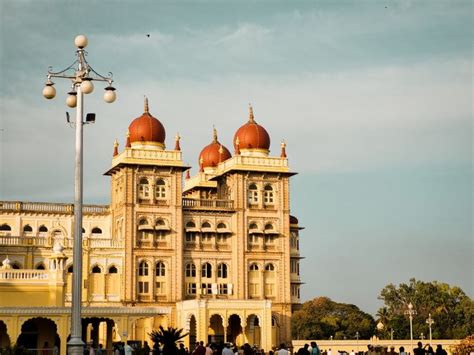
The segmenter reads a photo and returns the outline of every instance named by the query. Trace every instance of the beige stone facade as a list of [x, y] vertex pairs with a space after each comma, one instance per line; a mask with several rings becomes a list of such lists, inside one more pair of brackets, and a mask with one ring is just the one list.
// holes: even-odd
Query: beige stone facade
[[[86, 340], [103, 343], [107, 347], [117, 340], [147, 340], [149, 332], [160, 325], [184, 328], [190, 335], [185, 339], [188, 344], [197, 340], [255, 344], [267, 350], [283, 341], [290, 341], [290, 320], [292, 312], [299, 304], [299, 230], [297, 219], [290, 217], [290, 177], [294, 174], [289, 170], [286, 152], [280, 157], [269, 156], [268, 152], [243, 149], [232, 157], [214, 166], [204, 168], [193, 177], [183, 177], [187, 168], [183, 164], [178, 143], [173, 151], [149, 142], [135, 142], [113, 157], [112, 165], [106, 173], [111, 179], [111, 205], [84, 206], [83, 235], [83, 335]], [[27, 345], [41, 347], [46, 338], [50, 344], [59, 343], [63, 354], [69, 330], [71, 292], [73, 226], [73, 205], [67, 204], [2, 201], [0, 205], [0, 260], [4, 261], [0, 276], [0, 343], [18, 342], [23, 333], [28, 329]], [[45, 326], [57, 330], [46, 336], [40, 331]]]

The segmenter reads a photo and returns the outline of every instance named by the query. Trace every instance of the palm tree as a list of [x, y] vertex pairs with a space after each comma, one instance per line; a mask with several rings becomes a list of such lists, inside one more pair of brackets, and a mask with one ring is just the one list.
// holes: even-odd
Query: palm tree
[[177, 341], [187, 336], [189, 334], [182, 334], [183, 330], [177, 328], [169, 327], [165, 330], [161, 325], [158, 331], [154, 330], [149, 334], [150, 338], [154, 343], [158, 343], [163, 345], [163, 354], [169, 355], [173, 355], [178, 354]]

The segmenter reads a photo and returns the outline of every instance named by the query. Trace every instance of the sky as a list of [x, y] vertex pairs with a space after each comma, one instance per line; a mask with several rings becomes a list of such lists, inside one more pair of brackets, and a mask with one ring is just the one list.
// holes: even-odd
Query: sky
[[85, 126], [84, 199], [86, 203], [109, 203], [109, 178], [102, 175], [110, 166], [115, 137], [123, 150], [128, 124], [143, 112], [143, 95], [149, 98], [150, 112], [166, 126], [168, 147], [173, 147], [175, 134], [179, 131], [185, 164], [193, 166], [192, 173], [197, 173], [199, 151], [212, 140], [212, 126], [216, 125], [221, 143], [231, 148], [233, 134], [247, 119], [248, 102], [253, 104], [256, 121], [265, 127], [271, 136], [271, 155], [278, 155], [281, 139], [286, 141], [291, 170], [300, 173], [291, 179], [291, 211], [305, 228], [301, 233], [303, 301], [320, 295], [358, 306], [373, 315], [382, 304], [377, 298], [385, 284], [407, 282], [413, 277], [426, 281], [436, 280], [459, 286], [472, 297], [474, 293], [472, 203], [473, 196], [472, 125], [472, 70], [473, 2], [469, 1], [193, 1], [51, 1], [4, 0], [0, 2], [0, 200], [72, 202], [74, 194], [74, 130], [65, 123], [67, 82], [56, 80], [57, 98], [48, 102], [41, 95], [49, 65], [59, 71], [75, 61], [73, 39], [78, 33], [89, 36], [88, 61], [98, 73], [113, 72], [118, 99], [113, 105], [103, 103], [100, 82], [86, 100], [85, 111], [97, 113], [96, 125]]

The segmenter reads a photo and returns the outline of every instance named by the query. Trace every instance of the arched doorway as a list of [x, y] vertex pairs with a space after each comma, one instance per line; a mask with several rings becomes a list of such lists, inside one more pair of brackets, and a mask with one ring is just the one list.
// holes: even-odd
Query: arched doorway
[[259, 349], [261, 346], [261, 330], [258, 316], [254, 314], [252, 314], [247, 317], [247, 325], [245, 329], [245, 333], [247, 340], [247, 341], [251, 346], [256, 345]]
[[7, 328], [5, 323], [4, 322], [0, 320], [0, 348], [5, 348], [10, 346], [10, 340], [9, 336], [7, 332]]
[[47, 349], [48, 353], [53, 354], [53, 350], [56, 346], [60, 350], [60, 339], [57, 333], [57, 327], [55, 322], [50, 319], [40, 317], [27, 320], [21, 327], [21, 333], [17, 341], [17, 345], [25, 347], [27, 349]]
[[230, 342], [239, 346], [243, 345], [244, 342], [242, 328], [241, 324], [241, 320], [239, 316], [235, 314], [234, 314], [229, 317], [228, 321], [227, 336], [227, 342]]
[[100, 317], [91, 317], [89, 318], [82, 318], [82, 339], [86, 345], [92, 345], [96, 350], [101, 343], [103, 348], [103, 349], [112, 351], [114, 342], [121, 341], [116, 331], [116, 327], [115, 323], [112, 319]]
[[220, 344], [225, 342], [224, 339], [224, 331], [223, 320], [221, 316], [217, 314], [213, 314], [215, 315], [212, 315], [209, 321], [208, 338], [208, 343]]

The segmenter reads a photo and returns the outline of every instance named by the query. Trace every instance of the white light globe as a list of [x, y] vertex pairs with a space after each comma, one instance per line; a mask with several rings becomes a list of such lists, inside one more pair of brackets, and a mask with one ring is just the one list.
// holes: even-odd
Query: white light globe
[[106, 89], [104, 95], [104, 101], [107, 103], [113, 103], [116, 99], [116, 94], [114, 89]]
[[81, 91], [85, 94], [89, 94], [93, 92], [94, 88], [94, 86], [91, 80], [86, 79], [83, 79], [82, 83], [81, 81]]
[[48, 99], [53, 99], [56, 95], [56, 89], [51, 85], [46, 85], [44, 88], [42, 93], [45, 98]]
[[77, 96], [75, 95], [69, 94], [66, 100], [66, 105], [72, 108], [76, 107], [77, 103]]
[[84, 35], [78, 35], [77, 37], [76, 35], [74, 42], [76, 47], [81, 49], [86, 47], [88, 43], [88, 40], [86, 36]]

